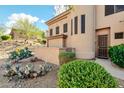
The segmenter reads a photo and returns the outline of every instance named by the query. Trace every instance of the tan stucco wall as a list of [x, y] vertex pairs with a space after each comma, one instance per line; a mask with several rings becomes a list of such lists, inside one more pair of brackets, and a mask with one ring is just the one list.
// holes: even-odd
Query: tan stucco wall
[[[67, 47], [71, 46], [72, 47], [76, 49], [76, 54], [77, 58], [90, 59], [94, 58], [95, 57], [95, 53], [94, 36], [95, 35], [94, 32], [95, 31], [94, 24], [94, 18], [93, 20], [94, 16], [93, 14], [94, 10], [94, 6], [75, 6], [75, 7], [71, 14], [71, 18], [74, 19], [75, 16], [78, 16], [78, 34], [74, 34], [71, 36], [69, 33], [69, 37], [67, 39]], [[85, 14], [85, 33], [81, 34], [81, 15], [82, 15]], [[73, 33], [74, 33], [74, 27], [73, 29]], [[70, 29], [69, 32], [71, 32]], [[71, 28], [70, 26], [69, 28]]]
[[109, 27], [110, 27], [110, 45], [112, 46], [113, 45], [117, 45], [123, 43], [124, 43], [124, 39], [115, 39], [114, 36], [115, 32], [124, 32], [124, 22], [120, 22], [120, 21], [124, 21], [124, 11], [116, 13], [111, 15], [105, 16], [104, 5], [100, 5], [96, 6], [96, 29], [100, 28]]
[[[65, 33], [64, 34], [68, 35], [67, 39], [66, 40], [66, 47], [70, 47], [75, 48], [76, 52], [77, 59], [78, 58], [91, 59], [95, 57], [95, 35], [94, 20], [94, 6], [74, 6], [74, 8], [71, 12], [67, 17], [67, 18], [53, 24], [49, 26], [49, 30], [50, 29], [52, 28], [54, 33], [54, 36], [55, 34], [56, 36], [55, 31], [56, 26], [59, 26], [60, 28], [60, 34], [63, 34], [63, 30], [63, 24], [68, 23], [68, 31], [69, 32]], [[74, 22], [74, 17], [77, 16], [78, 16], [78, 34], [74, 34], [71, 37], [71, 20], [72, 18]], [[81, 27], [80, 23], [81, 25], [80, 19], [81, 21], [81, 15], [82, 15], [85, 14], [86, 29], [84, 30], [87, 31], [83, 34], [81, 34]], [[58, 41], [56, 40], [54, 40], [53, 43], [51, 43], [53, 47], [53, 44], [55, 44], [55, 46]], [[74, 33], [74, 28], [73, 29], [73, 33]], [[74, 23], [73, 26], [74, 27]]]
[[[51, 36], [56, 36], [56, 31], [56, 27], [59, 26], [59, 32], [61, 33], [57, 34], [58, 35], [63, 34], [63, 24], [70, 22], [69, 21], [69, 19], [67, 18], [65, 19], [64, 19], [60, 21], [49, 26], [49, 29], [53, 29], [53, 35]], [[49, 37], [49, 34], [48, 35]]]
[[[124, 43], [124, 39], [114, 39], [114, 36], [115, 32], [124, 32], [124, 22], [120, 22], [120, 21], [124, 21], [124, 11], [122, 12], [121, 12], [107, 16], [105, 16], [104, 5], [95, 5], [97, 6], [91, 5], [78, 5], [73, 7], [75, 8], [72, 10], [71, 10], [70, 14], [67, 15], [67, 18], [66, 18], [51, 25], [49, 25], [49, 29], [53, 28], [53, 35], [56, 36], [55, 31], [56, 27], [59, 26], [60, 28], [60, 34], [63, 34], [63, 25], [63, 24], [68, 23], [68, 32], [66, 33], [64, 33], [65, 34], [68, 36], [66, 40], [66, 47], [70, 47], [75, 48], [76, 52], [76, 57], [79, 58], [87, 59], [91, 59], [95, 57], [95, 52], [96, 36], [95, 37], [96, 29], [104, 28], [109, 27], [110, 27], [110, 44], [109, 44], [110, 46], [119, 44]], [[73, 35], [71, 35], [71, 20], [72, 18], [74, 22], [74, 16], [78, 16], [78, 34], [74, 34], [74, 23], [73, 26]], [[82, 14], [85, 14], [85, 33], [83, 34], [81, 34], [81, 24], [80, 20]], [[50, 41], [50, 46], [61, 46], [61, 42], [58, 40], [52, 40], [54, 41]], [[103, 32], [99, 32], [102, 34], [102, 33], [104, 34]]]
[[48, 47], [50, 48], [46, 47], [42, 47], [40, 48], [41, 47], [34, 49], [35, 56], [39, 58], [40, 59], [44, 60], [44, 61], [48, 62], [59, 65], [59, 55], [58, 57], [59, 53], [59, 48], [53, 47]]

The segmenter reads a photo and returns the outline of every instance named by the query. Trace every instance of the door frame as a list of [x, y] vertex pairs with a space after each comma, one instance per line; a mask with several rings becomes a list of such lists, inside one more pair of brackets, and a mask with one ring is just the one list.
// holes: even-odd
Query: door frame
[[[108, 42], [107, 43], [108, 47], [107, 45], [108, 49], [110, 45], [110, 27], [106, 27], [104, 28], [96, 29], [96, 33], [95, 34], [96, 37], [95, 40], [96, 38], [95, 42], [96, 40], [95, 45], [95, 56], [98, 57], [98, 36], [101, 35], [107, 35], [108, 37]], [[107, 51], [108, 51], [108, 50], [107, 49]], [[108, 54], [107, 53], [107, 55], [108, 55]], [[107, 56], [107, 58], [108, 58], [108, 57]]]

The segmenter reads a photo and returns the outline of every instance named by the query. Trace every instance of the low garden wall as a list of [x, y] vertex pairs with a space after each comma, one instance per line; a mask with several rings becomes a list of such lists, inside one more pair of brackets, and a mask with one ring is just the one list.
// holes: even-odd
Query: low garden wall
[[35, 48], [34, 51], [35, 55], [37, 58], [45, 61], [48, 62], [55, 64], [60, 65], [59, 57], [59, 53], [63, 51], [74, 51], [74, 49], [70, 48], [63, 48], [49, 47], [37, 47], [39, 48]]
[[58, 59], [59, 52], [59, 48], [47, 47], [39, 47], [34, 49], [35, 56], [39, 59], [41, 59], [48, 62], [59, 65], [59, 57]]

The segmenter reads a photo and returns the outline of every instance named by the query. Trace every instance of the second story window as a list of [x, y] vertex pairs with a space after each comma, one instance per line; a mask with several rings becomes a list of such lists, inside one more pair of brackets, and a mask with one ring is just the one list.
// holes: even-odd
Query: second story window
[[105, 5], [105, 16], [113, 14], [119, 12], [124, 11], [124, 5]]
[[77, 15], [74, 19], [74, 31], [76, 35], [78, 32], [78, 18]]
[[63, 26], [63, 31], [65, 34], [68, 30], [68, 24], [66, 22]]
[[124, 11], [124, 5], [116, 5], [115, 10], [116, 8], [116, 12]]
[[54, 35], [53, 34], [53, 29], [50, 29], [50, 36]]
[[59, 34], [59, 26], [57, 26], [56, 29], [56, 34]]
[[114, 13], [114, 5], [105, 5], [105, 16], [110, 15]]

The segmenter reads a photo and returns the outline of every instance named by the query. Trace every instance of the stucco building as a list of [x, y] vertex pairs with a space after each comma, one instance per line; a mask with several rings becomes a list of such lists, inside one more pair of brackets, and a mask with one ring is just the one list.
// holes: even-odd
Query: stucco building
[[[47, 21], [46, 24], [47, 24], [49, 28], [47, 36], [47, 47], [53, 49], [59, 49], [57, 50], [64, 48], [74, 48], [75, 50], [76, 56], [77, 58], [88, 59], [92, 59], [96, 57], [103, 58], [108, 58], [108, 50], [109, 46], [117, 45], [123, 43], [124, 43], [124, 5], [75, 5], [70, 9]], [[53, 60], [55, 63], [54, 56], [51, 56], [52, 57], [53, 57]], [[54, 52], [53, 52], [53, 55], [56, 53]], [[46, 59], [49, 60], [49, 59], [50, 58]]]

